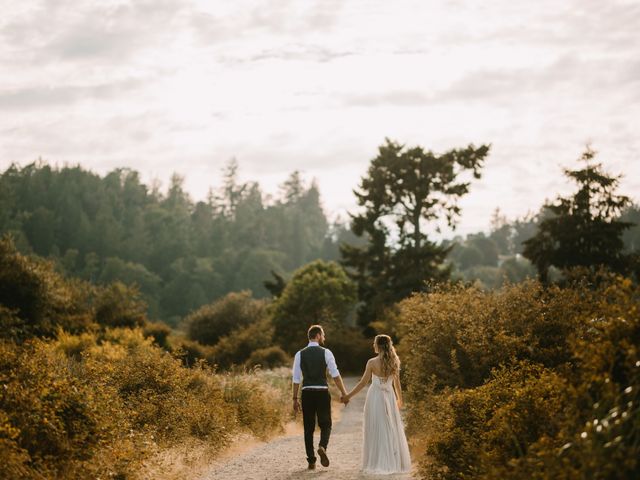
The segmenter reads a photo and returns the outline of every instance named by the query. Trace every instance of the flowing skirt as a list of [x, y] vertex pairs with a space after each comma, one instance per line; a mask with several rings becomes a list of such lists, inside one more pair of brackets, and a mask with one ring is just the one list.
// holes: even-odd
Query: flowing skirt
[[403, 423], [390, 379], [387, 383], [373, 374], [371, 385], [368, 390], [364, 410], [362, 468], [365, 473], [379, 474], [405, 473], [411, 471], [411, 461]]

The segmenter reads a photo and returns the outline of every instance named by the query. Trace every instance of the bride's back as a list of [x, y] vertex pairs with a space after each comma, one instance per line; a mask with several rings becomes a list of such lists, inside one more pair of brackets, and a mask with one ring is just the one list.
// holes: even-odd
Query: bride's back
[[370, 363], [372, 374], [381, 379], [383, 382], [392, 377], [394, 374], [384, 375], [382, 371], [382, 362], [380, 357], [375, 357], [370, 359]]

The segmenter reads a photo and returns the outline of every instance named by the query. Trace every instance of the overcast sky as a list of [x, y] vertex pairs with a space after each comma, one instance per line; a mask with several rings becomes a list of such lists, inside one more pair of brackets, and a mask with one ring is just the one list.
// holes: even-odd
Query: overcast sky
[[356, 206], [352, 192], [385, 137], [438, 152], [471, 144], [493, 144], [482, 177], [464, 200], [459, 233], [488, 229], [491, 214], [497, 206], [511, 219], [540, 208], [545, 199], [571, 190], [561, 175], [561, 167], [575, 167], [586, 142], [591, 142], [608, 171], [625, 174], [621, 190], [640, 202], [640, 2], [615, 0], [531, 1], [497, 0], [471, 1], [274, 0], [266, 1], [158, 0], [135, 1], [0, 0], [0, 169], [14, 162], [24, 165], [38, 158], [60, 165], [78, 163], [101, 174], [122, 166], [138, 170], [146, 182], [158, 177], [166, 187], [172, 172], [181, 173], [194, 200], [204, 199], [209, 186], [220, 186], [220, 169], [232, 156], [238, 159], [243, 180], [257, 180], [267, 193], [275, 193], [290, 172], [300, 169], [306, 179], [317, 178], [326, 211], [331, 217]]

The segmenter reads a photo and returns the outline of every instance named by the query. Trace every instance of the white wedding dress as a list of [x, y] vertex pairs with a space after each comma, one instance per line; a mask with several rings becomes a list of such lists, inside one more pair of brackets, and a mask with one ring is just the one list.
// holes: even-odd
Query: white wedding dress
[[409, 472], [411, 468], [411, 461], [403, 423], [396, 400], [391, 377], [382, 378], [372, 374], [371, 384], [367, 393], [364, 409], [364, 423], [363, 428], [364, 436], [362, 458], [362, 470], [368, 474], [381, 474], [404, 473]]

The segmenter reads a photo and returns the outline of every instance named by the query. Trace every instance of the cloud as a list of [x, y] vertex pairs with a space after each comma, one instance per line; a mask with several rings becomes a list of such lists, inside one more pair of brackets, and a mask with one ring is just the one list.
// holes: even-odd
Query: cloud
[[[322, 0], [299, 2], [292, 0], [260, 0], [248, 6], [249, 2], [223, 5], [225, 8], [192, 9], [189, 15], [189, 23], [195, 37], [204, 45], [247, 41], [252, 42], [258, 37], [269, 37], [283, 41], [296, 41], [312, 33], [328, 33], [339, 21], [345, 0]], [[229, 10], [229, 5], [234, 6]]]
[[256, 61], [277, 59], [278, 60], [294, 61], [298, 60], [322, 63], [349, 56], [354, 55], [355, 52], [334, 50], [317, 45], [298, 45], [294, 46], [288, 46], [282, 49], [275, 49], [265, 50], [248, 58], [248, 61]]
[[191, 9], [189, 4], [176, 0], [138, 0], [127, 3], [117, 3], [106, 1], [87, 2], [79, 5], [75, 2], [62, 0], [51, 2], [45, 0], [31, 3], [32, 8], [26, 12], [9, 18], [3, 24], [0, 35], [6, 42], [11, 56], [15, 62], [37, 62], [41, 63], [65, 61], [72, 62], [94, 60], [123, 61], [146, 46], [160, 46], [162, 41], [171, 41], [171, 32], [183, 23], [185, 16]]
[[90, 99], [106, 100], [111, 99], [125, 92], [129, 92], [143, 86], [145, 82], [138, 79], [129, 79], [112, 83], [85, 86], [77, 85], [54, 87], [34, 87], [3, 91], [0, 91], [0, 109], [30, 109], [66, 105], [83, 100]]
[[353, 94], [343, 95], [342, 100], [342, 105], [349, 107], [375, 107], [388, 105], [397, 106], [422, 106], [432, 102], [433, 98], [429, 95], [419, 91], [401, 90], [377, 93], [359, 94]]

